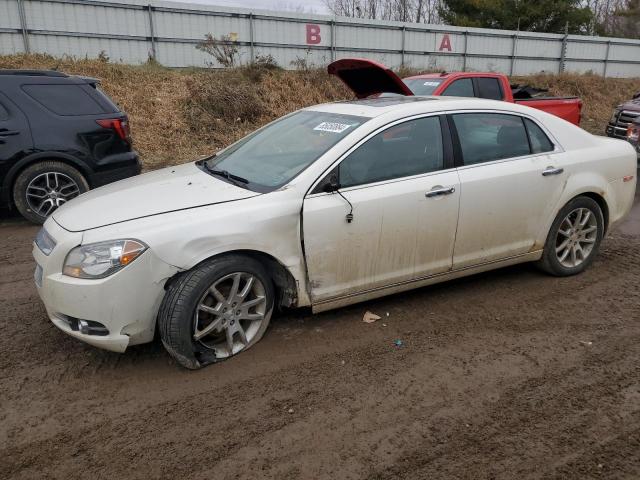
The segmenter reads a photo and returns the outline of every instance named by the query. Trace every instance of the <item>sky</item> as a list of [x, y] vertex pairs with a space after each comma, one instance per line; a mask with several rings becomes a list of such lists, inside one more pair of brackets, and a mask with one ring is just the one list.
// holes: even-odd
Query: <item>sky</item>
[[230, 7], [238, 7], [262, 9], [281, 10], [295, 10], [299, 8], [308, 13], [324, 14], [328, 14], [329, 12], [323, 0], [171, 0], [183, 3], [198, 3], [210, 5], [216, 5]]

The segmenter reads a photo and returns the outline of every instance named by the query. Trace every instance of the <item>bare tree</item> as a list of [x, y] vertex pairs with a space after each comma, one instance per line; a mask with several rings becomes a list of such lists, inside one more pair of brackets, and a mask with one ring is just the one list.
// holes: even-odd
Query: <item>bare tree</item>
[[327, 7], [334, 15], [359, 18], [389, 20], [406, 22], [425, 23], [440, 23], [438, 15], [438, 7], [441, 0], [324, 0]]

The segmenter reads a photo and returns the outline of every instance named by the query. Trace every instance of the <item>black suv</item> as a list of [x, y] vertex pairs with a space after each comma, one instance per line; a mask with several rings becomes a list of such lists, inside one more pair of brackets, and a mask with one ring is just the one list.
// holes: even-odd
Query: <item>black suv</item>
[[16, 208], [24, 217], [33, 222], [42, 223], [51, 212], [67, 201], [92, 188], [138, 174], [141, 168], [137, 153], [132, 148], [127, 117], [98, 87], [99, 81], [93, 78], [70, 76], [60, 72], [50, 71], [0, 70], [0, 207]]

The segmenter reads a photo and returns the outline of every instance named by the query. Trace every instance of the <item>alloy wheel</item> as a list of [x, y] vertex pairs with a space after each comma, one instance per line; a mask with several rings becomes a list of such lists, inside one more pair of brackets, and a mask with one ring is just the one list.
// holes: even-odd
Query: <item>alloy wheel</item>
[[39, 216], [46, 217], [54, 211], [58, 207], [80, 194], [80, 189], [77, 183], [70, 177], [64, 173], [56, 172], [45, 172], [35, 177], [28, 185], [26, 191], [26, 198], [29, 208]]
[[251, 344], [265, 319], [267, 305], [266, 290], [260, 279], [251, 274], [243, 272], [234, 272], [215, 281], [207, 290], [201, 298], [197, 306], [194, 317], [193, 340], [207, 348], [213, 350], [217, 359], [227, 358], [241, 351]]
[[572, 211], [564, 218], [559, 227], [556, 239], [556, 255], [560, 264], [568, 268], [574, 268], [582, 264], [592, 253], [598, 237], [598, 223], [595, 215], [589, 208], [577, 208]]

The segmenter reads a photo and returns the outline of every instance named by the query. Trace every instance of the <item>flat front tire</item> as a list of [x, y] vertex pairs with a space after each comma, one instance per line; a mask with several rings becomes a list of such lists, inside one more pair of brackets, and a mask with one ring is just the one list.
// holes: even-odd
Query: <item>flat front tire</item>
[[263, 264], [253, 258], [237, 255], [228, 255], [205, 262], [174, 281], [167, 290], [159, 312], [158, 324], [162, 342], [169, 354], [181, 365], [190, 369], [197, 369], [208, 364], [226, 359], [248, 349], [260, 340], [268, 327], [274, 306], [274, 286]]
[[596, 201], [588, 197], [582, 196], [575, 198], [562, 208], [556, 217], [549, 232], [545, 245], [542, 259], [538, 262], [538, 266], [547, 273], [557, 276], [568, 276], [580, 273], [590, 266], [598, 252], [600, 244], [604, 234], [604, 217], [600, 207]]

